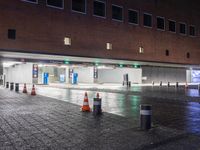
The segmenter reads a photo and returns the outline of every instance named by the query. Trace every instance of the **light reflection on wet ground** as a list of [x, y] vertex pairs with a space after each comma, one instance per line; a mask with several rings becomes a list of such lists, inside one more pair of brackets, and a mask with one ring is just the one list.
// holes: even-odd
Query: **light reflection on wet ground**
[[[123, 89], [124, 92], [112, 91], [114, 92], [102, 92], [104, 91], [99, 92], [102, 99], [102, 107], [103, 111], [111, 113], [125, 117], [133, 121], [137, 119], [139, 124], [139, 108], [140, 104], [151, 104], [153, 111], [153, 122], [154, 126], [161, 125], [177, 129], [184, 130], [188, 132], [193, 133], [200, 135], [200, 106], [199, 102], [194, 102], [190, 101], [190, 97], [189, 96], [193, 97], [197, 97], [197, 101], [199, 98], [199, 91], [196, 89], [189, 89], [179, 88], [179, 89], [163, 87], [162, 88], [158, 87], [133, 87], [130, 89]], [[84, 94], [85, 90], [71, 89], [63, 89], [48, 87], [37, 87], [37, 92], [42, 95], [51, 97], [80, 105], [81, 106], [83, 102]], [[91, 108], [92, 106], [92, 101], [96, 94], [96, 91], [88, 91], [89, 101]], [[131, 93], [136, 92], [137, 94]]]

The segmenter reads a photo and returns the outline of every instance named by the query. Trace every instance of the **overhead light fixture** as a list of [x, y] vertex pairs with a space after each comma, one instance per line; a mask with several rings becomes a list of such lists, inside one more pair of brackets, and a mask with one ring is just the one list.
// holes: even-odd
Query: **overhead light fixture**
[[71, 46], [71, 38], [67, 37], [65, 37], [64, 40], [64, 45]]
[[22, 64], [22, 62], [9, 61], [11, 62], [7, 61], [9, 62], [3, 62], [3, 67], [6, 68], [16, 65]]
[[112, 50], [112, 44], [111, 43], [107, 43], [106, 46], [107, 51], [108, 50]]
[[139, 53], [144, 53], [144, 49], [141, 45], [139, 48]]

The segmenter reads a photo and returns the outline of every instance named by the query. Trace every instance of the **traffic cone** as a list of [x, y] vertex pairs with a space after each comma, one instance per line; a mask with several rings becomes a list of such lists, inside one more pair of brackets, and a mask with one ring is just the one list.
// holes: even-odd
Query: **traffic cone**
[[36, 95], [35, 87], [33, 83], [32, 92], [31, 90], [31, 95], [34, 96]]
[[26, 83], [25, 85], [24, 83], [23, 93], [27, 93]]
[[90, 112], [91, 110], [89, 104], [87, 93], [86, 91], [85, 94], [83, 105], [81, 108], [81, 109], [84, 113], [85, 111]]

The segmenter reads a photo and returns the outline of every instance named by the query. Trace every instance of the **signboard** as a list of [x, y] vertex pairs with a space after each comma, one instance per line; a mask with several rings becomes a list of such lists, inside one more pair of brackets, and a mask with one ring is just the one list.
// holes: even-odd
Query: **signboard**
[[71, 67], [69, 70], [69, 77], [71, 80], [72, 76], [72, 75], [74, 71]]
[[38, 65], [37, 64], [33, 64], [33, 69], [32, 74], [33, 72], [33, 78], [38, 78]]
[[94, 67], [94, 79], [98, 79], [98, 68], [96, 67]]
[[193, 84], [194, 83], [199, 83], [200, 81], [200, 70], [192, 70], [191, 75]]

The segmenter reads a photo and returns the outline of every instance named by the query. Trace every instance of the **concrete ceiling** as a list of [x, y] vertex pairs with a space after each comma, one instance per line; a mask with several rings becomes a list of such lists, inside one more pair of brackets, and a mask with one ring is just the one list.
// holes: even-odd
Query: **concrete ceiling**
[[29, 60], [34, 60], [39, 62], [44, 60], [49, 61], [55, 61], [56, 64], [56, 61], [63, 61], [65, 60], [69, 62], [74, 62], [87, 63], [91, 63], [108, 64], [115, 64], [132, 65], [151, 66], [157, 66], [168, 67], [172, 67], [191, 68], [200, 68], [200, 65], [184, 65], [180, 64], [162, 63], [152, 62], [134, 61], [121, 60], [105, 59], [96, 58], [78, 57], [67, 56], [53, 55], [42, 54], [24, 53], [14, 52], [0, 51], [0, 56], [3, 57], [4, 60], [9, 59], [7, 60], [17, 59], [27, 62], [32, 62]]

